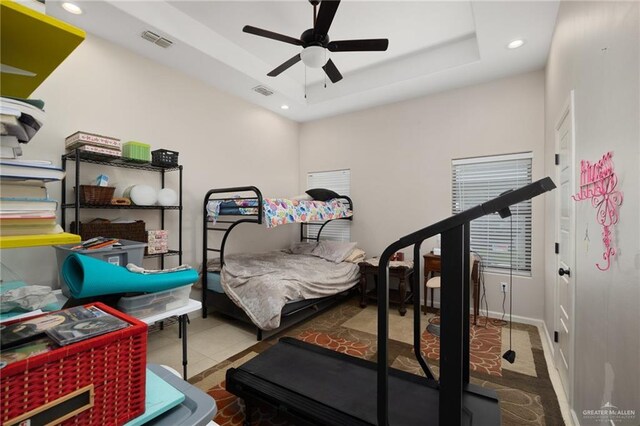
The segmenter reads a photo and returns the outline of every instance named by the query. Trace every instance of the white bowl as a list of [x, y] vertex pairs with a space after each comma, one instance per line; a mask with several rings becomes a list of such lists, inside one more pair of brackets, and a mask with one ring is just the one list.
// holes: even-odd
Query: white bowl
[[148, 185], [135, 185], [130, 189], [129, 196], [133, 203], [140, 206], [151, 206], [156, 204], [157, 198], [156, 190]]
[[159, 190], [157, 194], [157, 203], [161, 206], [173, 206], [177, 204], [178, 198], [177, 192], [169, 188], [164, 188]]

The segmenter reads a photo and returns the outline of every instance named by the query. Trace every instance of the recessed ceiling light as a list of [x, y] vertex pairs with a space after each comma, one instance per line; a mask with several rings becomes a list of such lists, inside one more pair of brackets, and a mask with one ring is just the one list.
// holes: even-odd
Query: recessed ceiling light
[[83, 13], [82, 9], [77, 5], [73, 3], [68, 2], [64, 2], [63, 4], [62, 2], [62, 7], [68, 12], [74, 14], [79, 15]]
[[512, 49], [516, 49], [524, 45], [525, 43], [526, 42], [522, 39], [518, 39], [511, 41], [507, 46], [507, 48]]
[[290, 109], [289, 108], [289, 106], [287, 105], [281, 105], [281, 109], [286, 110]]

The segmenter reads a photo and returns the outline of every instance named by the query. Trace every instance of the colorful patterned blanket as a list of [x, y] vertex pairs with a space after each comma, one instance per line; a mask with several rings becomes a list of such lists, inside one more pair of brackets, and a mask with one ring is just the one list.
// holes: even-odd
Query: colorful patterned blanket
[[[296, 200], [276, 198], [264, 198], [262, 207], [265, 225], [270, 228], [289, 223], [325, 222], [329, 220], [351, 217], [352, 213], [348, 204], [338, 199], [331, 200], [324, 202], [318, 201]], [[223, 201], [211, 201], [206, 205], [209, 218], [215, 223], [220, 215], [258, 215], [258, 202], [254, 199], [238, 199]]]

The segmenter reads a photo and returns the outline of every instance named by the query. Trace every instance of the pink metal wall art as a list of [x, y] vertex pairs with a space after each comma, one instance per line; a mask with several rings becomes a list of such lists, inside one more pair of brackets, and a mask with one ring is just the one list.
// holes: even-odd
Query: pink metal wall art
[[616, 250], [612, 244], [612, 227], [619, 221], [619, 208], [623, 200], [623, 194], [616, 189], [618, 178], [614, 170], [612, 158], [613, 152], [606, 152], [598, 162], [592, 163], [586, 160], [581, 161], [580, 183], [579, 192], [572, 196], [573, 200], [578, 201], [590, 200], [592, 205], [596, 210], [596, 220], [602, 228], [602, 239], [604, 246], [603, 263], [596, 263], [596, 267], [603, 272], [611, 267], [611, 257], [616, 255]]

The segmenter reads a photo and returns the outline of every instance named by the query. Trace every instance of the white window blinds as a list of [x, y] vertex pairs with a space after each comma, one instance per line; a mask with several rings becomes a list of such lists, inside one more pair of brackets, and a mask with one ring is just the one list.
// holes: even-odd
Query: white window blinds
[[[456, 160], [452, 160], [452, 212], [455, 214], [478, 205], [511, 189], [516, 189], [532, 182], [532, 153], [517, 154]], [[501, 219], [498, 213], [481, 217], [471, 222], [470, 237], [471, 250], [479, 254], [486, 268], [509, 270], [510, 264], [510, 218]], [[531, 200], [527, 200], [511, 207], [513, 223], [513, 272], [522, 275], [531, 275], [531, 219], [532, 215]]]
[[[345, 170], [313, 172], [308, 173], [307, 182], [307, 189], [320, 188], [330, 189], [341, 195], [350, 196], [350, 170]], [[350, 241], [350, 222], [346, 220], [337, 220], [328, 224], [323, 230], [321, 235], [322, 239], [341, 241]], [[308, 238], [316, 238], [320, 225], [312, 224], [306, 227]]]

